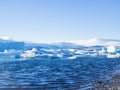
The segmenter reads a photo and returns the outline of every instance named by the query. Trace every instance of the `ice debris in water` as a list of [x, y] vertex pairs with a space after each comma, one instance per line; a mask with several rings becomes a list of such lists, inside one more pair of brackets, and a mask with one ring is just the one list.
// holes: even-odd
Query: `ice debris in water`
[[116, 53], [118, 54], [109, 54], [108, 53], [107, 58], [119, 58], [120, 56], [120, 54]]
[[40, 57], [45, 57], [52, 58], [54, 57], [64, 59], [76, 59], [77, 57], [86, 56], [93, 56], [91, 57], [99, 56], [103, 56], [109, 58], [118, 58], [120, 57], [120, 53], [117, 53], [117, 50], [115, 46], [109, 46], [107, 47], [103, 47], [98, 49], [94, 48], [90, 49], [92, 48], [83, 49], [85, 48], [81, 49], [74, 48], [70, 49], [72, 48], [66, 49], [65, 48], [63, 49], [64, 48], [58, 49], [60, 48], [54, 49], [55, 48], [51, 49], [43, 48], [39, 50], [35, 49], [37, 48], [32, 48], [31, 50], [27, 50], [22, 53], [21, 53], [20, 57], [23, 58], [31, 58], [39, 56]]
[[74, 46], [63, 47], [65, 46], [61, 47], [63, 46], [57, 47], [58, 46], [54, 47], [56, 46], [48, 47], [50, 46], [43, 47], [37, 48], [39, 47], [33, 47], [30, 49], [31, 48], [26, 48], [22, 50], [9, 50], [5, 49], [4, 52], [0, 52], [0, 54], [8, 54], [15, 55], [13, 56], [17, 59], [22, 58], [28, 59], [29, 58], [43, 58], [58, 59], [71, 59], [71, 60], [75, 59], [79, 57], [87, 57], [85, 56], [95, 57], [99, 56], [100, 57], [115, 58], [120, 58], [120, 51], [119, 47], [112, 45], [108, 46], [104, 46], [98, 47], [100, 46], [86, 47], [82, 47], [78, 46], [72, 47]]
[[62, 59], [75, 59], [82, 56], [89, 56], [93, 57], [98, 56], [110, 58], [120, 58], [120, 41], [116, 40], [110, 40], [94, 38], [93, 39], [74, 42], [75, 41], [70, 42], [51, 44], [33, 44], [22, 42], [12, 40], [6, 37], [4, 38], [0, 38], [0, 53], [2, 57], [2, 54], [9, 55], [14, 55], [15, 58], [32, 58], [36, 57], [38, 58], [40, 57], [45, 58], [49, 58], [56, 57]]
[[28, 50], [26, 51], [22, 54], [20, 56], [24, 58], [31, 58], [37, 56], [36, 54], [37, 50], [38, 49], [33, 48], [32, 50]]

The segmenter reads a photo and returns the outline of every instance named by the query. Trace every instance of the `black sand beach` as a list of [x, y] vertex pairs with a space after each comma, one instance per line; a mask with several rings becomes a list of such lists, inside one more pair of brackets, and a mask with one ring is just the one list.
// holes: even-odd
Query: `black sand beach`
[[91, 88], [88, 90], [120, 90], [120, 74], [117, 74], [113, 76], [110, 80], [104, 81], [100, 80], [102, 81], [96, 81], [96, 87], [95, 88]]

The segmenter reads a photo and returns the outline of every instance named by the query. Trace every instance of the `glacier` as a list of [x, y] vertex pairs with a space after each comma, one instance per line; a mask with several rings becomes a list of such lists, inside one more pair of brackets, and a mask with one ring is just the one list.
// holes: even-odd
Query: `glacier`
[[25, 48], [25, 43], [23, 42], [18, 41], [10, 40], [7, 38], [2, 39], [4, 38], [1, 39], [0, 37], [0, 51], [3, 52], [6, 50], [13, 50], [11, 49], [17, 50], [21, 50]]

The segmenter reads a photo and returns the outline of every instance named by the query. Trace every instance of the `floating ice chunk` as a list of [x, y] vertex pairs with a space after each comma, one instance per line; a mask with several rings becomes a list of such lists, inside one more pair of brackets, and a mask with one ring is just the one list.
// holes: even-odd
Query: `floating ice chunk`
[[8, 50], [4, 50], [3, 54], [4, 53], [6, 54], [9, 53]]
[[76, 56], [70, 56], [72, 57], [68, 57], [68, 59], [76, 59], [78, 57]]
[[77, 54], [83, 54], [82, 50], [78, 50], [74, 53]]
[[36, 56], [36, 54], [32, 52], [29, 52], [19, 55], [24, 58], [31, 58]]
[[68, 51], [73, 52], [76, 50], [74, 49], [68, 49]]
[[56, 50], [52, 49], [42, 49], [43, 51], [50, 52], [54, 52]]
[[36, 48], [32, 48], [32, 52], [37, 52], [38, 50]]
[[116, 47], [114, 46], [108, 46], [107, 48], [107, 52], [110, 53], [114, 53], [116, 51]]
[[98, 52], [95, 48], [93, 51], [94, 52]]
[[120, 56], [120, 54], [109, 54], [108, 53], [107, 58], [119, 58]]
[[34, 48], [31, 50], [24, 51], [26, 52], [20, 55], [20, 56], [24, 58], [31, 58], [37, 56], [36, 54], [37, 50], [37, 49]]
[[105, 53], [106, 52], [105, 48], [102, 48], [101, 53]]
[[106, 56], [107, 52], [105, 48], [102, 48], [102, 50], [98, 51], [99, 56]]
[[93, 54], [89, 54], [89, 56], [94, 56], [92, 57], [96, 56], [100, 56], [99, 55], [98, 53], [91, 53]]
[[57, 54], [57, 58], [58, 57], [62, 58], [63, 57], [63, 53], [59, 54]]

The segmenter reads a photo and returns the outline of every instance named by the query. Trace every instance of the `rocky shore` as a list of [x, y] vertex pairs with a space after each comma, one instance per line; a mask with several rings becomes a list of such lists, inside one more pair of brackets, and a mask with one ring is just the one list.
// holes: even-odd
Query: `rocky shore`
[[104, 81], [96, 81], [96, 87], [95, 88], [91, 88], [88, 90], [120, 90], [120, 74], [116, 74], [118, 75], [114, 75], [110, 80]]

